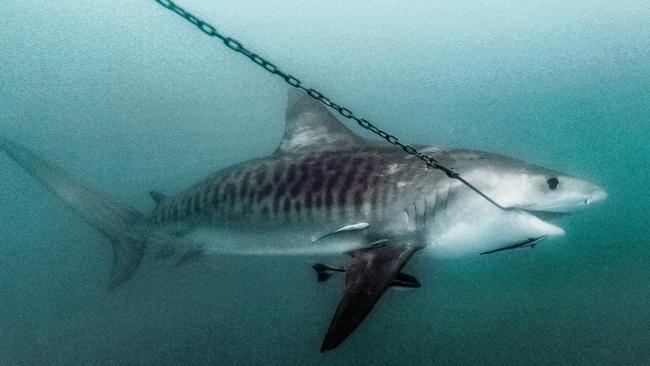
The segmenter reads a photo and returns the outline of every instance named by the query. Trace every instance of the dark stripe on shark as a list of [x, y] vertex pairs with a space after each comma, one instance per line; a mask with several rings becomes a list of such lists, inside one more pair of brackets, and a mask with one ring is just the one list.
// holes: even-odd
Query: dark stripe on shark
[[244, 201], [244, 200], [248, 193], [248, 186], [251, 173], [250, 171], [246, 171], [240, 183], [240, 190], [239, 188], [240, 195], [239, 193], [240, 200]]
[[273, 197], [273, 212], [277, 217], [279, 214], [281, 200], [284, 198], [284, 195], [287, 189], [286, 188], [286, 184], [282, 184], [278, 185], [277, 189]]
[[215, 179], [213, 176], [203, 188], [201, 193], [202, 195], [202, 208], [207, 211], [211, 210], [210, 209], [211, 197], [211, 191], [213, 183]]
[[325, 202], [326, 213], [329, 217], [333, 217], [337, 208], [343, 208], [344, 205], [339, 204], [338, 207], [334, 205], [334, 201], [336, 198], [345, 200], [347, 197], [342, 197], [341, 186], [346, 177], [345, 172], [350, 172], [351, 176], [351, 185], [354, 180], [355, 173], [354, 171], [355, 167], [354, 160], [345, 157], [343, 158], [333, 158], [328, 161], [327, 165], [329, 176], [325, 189], [324, 204]]
[[230, 211], [232, 211], [236, 203], [236, 188], [235, 184], [231, 181], [226, 184], [225, 193], [225, 198], [229, 205], [228, 208], [229, 206]]
[[334, 200], [334, 189], [338, 182], [340, 176], [336, 174], [332, 174], [328, 179], [325, 188], [324, 203], [326, 211], [329, 213], [332, 208]]
[[305, 207], [309, 209], [311, 213], [313, 210], [320, 210], [322, 201], [321, 192], [325, 180], [324, 175], [322, 168], [319, 164], [314, 164], [312, 174], [311, 172], [312, 179], [305, 194]]
[[356, 176], [357, 171], [355, 166], [352, 163], [352, 168], [348, 167], [347, 172], [344, 177], [342, 184], [337, 194], [337, 202], [340, 207], [345, 207], [347, 200], [349, 191], [352, 189]]
[[291, 212], [291, 200], [289, 197], [285, 197], [283, 207], [283, 212], [286, 218]]
[[301, 194], [303, 190], [307, 185], [310, 179], [310, 166], [309, 161], [304, 161], [299, 165], [298, 172], [298, 178], [293, 184], [290, 190], [291, 197], [297, 197]]
[[308, 156], [300, 160], [289, 163], [283, 160], [228, 171], [214, 177], [183, 197], [171, 202], [158, 213], [158, 221], [176, 220], [191, 216], [205, 215], [214, 219], [254, 214], [269, 217], [297, 220], [321, 216], [334, 217], [349, 217], [350, 215], [377, 214], [393, 200], [399, 191], [396, 182], [401, 178], [399, 173], [386, 176], [384, 162], [371, 155], [351, 158], [332, 153], [325, 156]]
[[359, 161], [356, 168], [357, 173], [356, 178], [354, 184], [353, 197], [353, 201], [354, 215], [361, 215], [363, 208], [364, 200], [366, 197], [368, 176], [370, 173], [370, 163], [366, 160], [364, 161]]
[[258, 190], [256, 203], [257, 202], [259, 204], [266, 198], [270, 196], [273, 190], [273, 186], [271, 184], [267, 184], [262, 187], [262, 188]]
[[287, 172], [285, 183], [286, 184], [290, 184], [294, 181], [295, 177], [296, 179], [297, 169], [295, 164], [291, 164]]
[[262, 185], [266, 180], [267, 172], [267, 168], [265, 165], [261, 165], [256, 169], [255, 178], [257, 185]]
[[214, 184], [211, 189], [212, 201], [211, 199], [212, 205], [212, 211], [217, 212], [220, 206], [220, 196], [221, 180], [218, 181], [215, 181]]
[[379, 205], [379, 196], [380, 192], [379, 188], [381, 184], [383, 175], [374, 175], [370, 181], [370, 187], [369, 191], [370, 195], [370, 205], [373, 213], [377, 213], [379, 210], [378, 203]]
[[193, 212], [195, 215], [201, 213], [202, 209], [201, 211], [202, 192], [197, 192], [199, 193], [195, 195], [193, 204], [193, 208], [194, 212]]
[[278, 184], [283, 176], [284, 174], [284, 162], [280, 159], [275, 165], [273, 169], [274, 170], [273, 177], [273, 183]]
[[170, 208], [169, 219], [174, 220], [178, 219], [179, 215], [179, 211], [178, 204], [177, 202], [172, 202], [172, 205], [171, 203]]

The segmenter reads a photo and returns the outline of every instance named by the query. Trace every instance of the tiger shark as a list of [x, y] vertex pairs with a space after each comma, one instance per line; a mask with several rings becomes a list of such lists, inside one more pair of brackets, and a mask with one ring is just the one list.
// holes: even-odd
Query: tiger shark
[[109, 288], [115, 289], [131, 278], [137, 269], [148, 262], [163, 261], [181, 267], [210, 255], [298, 255], [317, 258], [324, 255], [340, 255], [342, 267], [321, 263], [312, 265], [322, 282], [338, 271], [344, 273], [345, 283], [343, 294], [322, 343], [321, 352], [336, 348], [359, 326], [389, 287], [420, 287], [418, 279], [401, 271], [412, 256], [421, 252], [434, 259], [482, 254], [533, 246], [545, 239], [565, 234], [563, 229], [543, 219], [549, 216], [577, 211], [605, 198], [607, 194], [596, 185], [583, 180], [499, 154], [465, 149], [445, 149], [433, 146], [416, 146], [420, 151], [451, 167], [506, 209], [499, 209], [462, 184], [438, 170], [430, 169], [422, 161], [394, 146], [360, 137], [343, 125], [322, 105], [301, 92], [290, 92], [284, 134], [277, 149], [269, 156], [240, 163], [220, 170], [180, 193], [170, 196], [157, 192], [150, 192], [157, 206], [149, 213], [142, 213], [36, 155], [26, 148], [0, 136], [0, 148], [108, 239], [114, 251]]

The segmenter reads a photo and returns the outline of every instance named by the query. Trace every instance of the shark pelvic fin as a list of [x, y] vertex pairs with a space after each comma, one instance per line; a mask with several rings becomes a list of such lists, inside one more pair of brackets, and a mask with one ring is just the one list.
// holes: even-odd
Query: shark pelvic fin
[[207, 255], [204, 249], [198, 248], [194, 248], [189, 250], [180, 257], [176, 263], [176, 267], [180, 267], [188, 265], [197, 261], [201, 259]]
[[355, 134], [334, 117], [323, 104], [310, 97], [306, 92], [293, 88], [289, 90], [286, 114], [286, 125], [284, 135], [275, 153], [292, 153], [310, 151], [321, 151], [351, 149], [366, 143], [364, 139]]
[[[400, 271], [395, 277], [391, 283], [389, 287], [417, 288], [421, 287], [420, 282], [413, 276], [406, 274]], [[317, 263], [311, 266], [317, 272], [317, 278], [318, 282], [322, 282], [326, 281], [336, 272], [345, 272], [345, 268], [335, 267], [320, 263]]]
[[326, 265], [321, 263], [317, 263], [311, 266], [316, 271], [317, 275], [318, 282], [323, 282], [327, 280], [331, 277], [333, 271], [334, 272], [345, 272], [344, 268], [335, 267]]
[[44, 185], [66, 204], [70, 207], [85, 221], [100, 232], [110, 240], [114, 255], [109, 286], [110, 290], [117, 287], [130, 278], [137, 269], [144, 255], [145, 245], [142, 234], [135, 224], [142, 220], [142, 215], [134, 209], [120, 202], [101, 190], [86, 183], [58, 167], [40, 158], [26, 148], [0, 136], [0, 150], [4, 150], [13, 160]]
[[312, 245], [322, 248], [334, 248], [343, 249], [343, 251], [360, 248], [368, 245], [368, 227], [371, 225], [362, 222], [345, 226], [340, 228], [333, 232], [328, 233], [320, 237], [312, 242]]

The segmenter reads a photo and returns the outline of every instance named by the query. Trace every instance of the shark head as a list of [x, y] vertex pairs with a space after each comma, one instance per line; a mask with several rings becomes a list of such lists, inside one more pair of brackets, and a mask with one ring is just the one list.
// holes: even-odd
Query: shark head
[[[462, 160], [470, 158], [475, 160], [465, 175], [485, 193], [501, 205], [508, 208], [514, 208], [540, 214], [552, 214], [569, 213], [581, 210], [594, 203], [604, 200], [607, 196], [606, 192], [597, 185], [582, 179], [501, 155], [481, 152], [465, 153], [459, 154], [457, 160], [460, 166], [464, 165]], [[466, 167], [470, 165], [465, 162]]]
[[445, 163], [458, 169], [462, 176], [495, 201], [509, 210], [500, 210], [469, 190], [462, 189], [464, 199], [460, 199], [451, 223], [445, 223], [446, 229], [436, 228], [440, 232], [445, 232], [439, 236], [433, 235], [436, 239], [433, 247], [441, 249], [444, 254], [460, 255], [465, 253], [490, 252], [522, 246], [532, 246], [542, 239], [565, 234], [563, 229], [545, 220], [581, 210], [608, 197], [603, 189], [590, 182], [516, 159], [497, 154], [468, 150], [441, 150], [436, 157]]

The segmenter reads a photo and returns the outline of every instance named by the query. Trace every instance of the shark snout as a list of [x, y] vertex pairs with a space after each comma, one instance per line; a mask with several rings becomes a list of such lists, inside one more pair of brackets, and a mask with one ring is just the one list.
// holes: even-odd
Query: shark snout
[[607, 193], [603, 190], [599, 188], [596, 188], [589, 194], [585, 201], [585, 204], [588, 205], [598, 202], [602, 201], [608, 197]]

